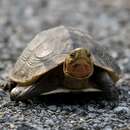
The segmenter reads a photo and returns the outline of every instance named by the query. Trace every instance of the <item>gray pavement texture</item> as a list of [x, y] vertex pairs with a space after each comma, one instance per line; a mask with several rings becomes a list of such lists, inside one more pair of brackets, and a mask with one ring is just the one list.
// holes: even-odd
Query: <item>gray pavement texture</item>
[[[107, 47], [109, 52], [111, 56], [113, 56], [124, 73], [121, 80], [117, 83], [120, 93], [119, 105], [113, 108], [110, 107], [107, 101], [104, 100], [98, 101], [92, 98], [86, 100], [84, 95], [78, 95], [78, 99], [76, 99], [75, 95], [69, 95], [65, 96], [61, 95], [54, 95], [42, 97], [36, 97], [33, 102], [33, 104], [26, 104], [21, 102], [17, 102], [11, 101], [9, 95], [0, 95], [0, 130], [119, 130], [120, 128], [124, 130], [129, 130], [130, 116], [130, 55], [130, 1], [128, 0], [58, 0], [0, 0], [0, 77], [4, 79], [8, 77], [8, 73], [13, 66], [17, 58], [30, 40], [39, 32], [46, 29], [60, 25], [73, 26], [89, 32], [93, 36], [95, 40], [97, 40]], [[73, 99], [70, 101], [71, 97]]]

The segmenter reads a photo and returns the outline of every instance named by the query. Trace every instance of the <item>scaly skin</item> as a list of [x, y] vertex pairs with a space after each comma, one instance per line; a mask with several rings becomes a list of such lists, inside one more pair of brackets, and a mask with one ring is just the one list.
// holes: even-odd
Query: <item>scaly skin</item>
[[82, 48], [78, 48], [76, 49], [67, 56], [65, 60], [63, 70], [65, 74], [66, 75], [72, 77], [74, 77], [76, 79], [83, 79], [88, 78], [92, 75], [94, 70], [92, 58], [90, 52], [86, 49]]

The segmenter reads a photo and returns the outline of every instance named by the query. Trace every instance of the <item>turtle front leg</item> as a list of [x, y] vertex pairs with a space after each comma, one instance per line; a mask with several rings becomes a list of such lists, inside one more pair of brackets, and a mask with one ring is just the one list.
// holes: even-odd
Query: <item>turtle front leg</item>
[[26, 86], [17, 86], [11, 90], [10, 94], [10, 98], [13, 100], [20, 101], [24, 101], [25, 102], [32, 99], [37, 96], [39, 96], [44, 93], [47, 92], [54, 90], [55, 88], [52, 86], [48, 87], [50, 86], [43, 86], [47, 84], [42, 85], [44, 84], [38, 84], [40, 83], [29, 86], [24, 87]]
[[35, 88], [31, 86], [25, 86], [27, 87], [23, 86], [17, 86], [11, 90], [10, 95], [11, 100], [16, 100], [17, 101], [22, 100], [20, 101], [25, 101], [32, 98], [34, 95], [33, 91], [34, 93], [33, 89]]
[[97, 72], [94, 77], [94, 79], [96, 82], [98, 88], [104, 92], [106, 99], [110, 100], [111, 101], [117, 101], [118, 103], [119, 96], [119, 92], [115, 85], [115, 84], [107, 72], [103, 71], [101, 72]]
[[[59, 72], [58, 70], [63, 70], [60, 68], [58, 68], [63, 66], [59, 66], [59, 67], [50, 72], [48, 72], [48, 74], [38, 79], [38, 81], [29, 86], [21, 86], [17, 85], [16, 87], [11, 90], [10, 95], [10, 96], [12, 100], [15, 100], [19, 101], [17, 100], [27, 101], [28, 99], [32, 99], [33, 97], [41, 95], [47, 92], [49, 92], [57, 89], [62, 86], [63, 80], [62, 82], [63, 78], [62, 71]], [[57, 74], [61, 76], [59, 78], [57, 75]]]
[[51, 82], [50, 80], [48, 81], [49, 80], [42, 78], [44, 79], [39, 80], [38, 82], [33, 84], [34, 85], [26, 86], [17, 86], [11, 90], [10, 95], [11, 99], [13, 100], [20, 101], [18, 100], [25, 101], [26, 101], [31, 99], [37, 96], [39, 96], [44, 93], [52, 91], [56, 89], [57, 89], [57, 83], [55, 82]]

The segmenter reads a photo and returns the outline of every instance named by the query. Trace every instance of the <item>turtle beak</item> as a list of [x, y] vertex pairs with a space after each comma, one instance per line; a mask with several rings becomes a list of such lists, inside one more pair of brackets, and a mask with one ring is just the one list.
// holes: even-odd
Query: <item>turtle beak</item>
[[90, 64], [84, 59], [78, 59], [78, 60], [71, 64], [66, 65], [65, 68], [65, 73], [70, 76], [78, 79], [82, 79], [87, 78], [92, 74], [93, 70], [93, 66]]

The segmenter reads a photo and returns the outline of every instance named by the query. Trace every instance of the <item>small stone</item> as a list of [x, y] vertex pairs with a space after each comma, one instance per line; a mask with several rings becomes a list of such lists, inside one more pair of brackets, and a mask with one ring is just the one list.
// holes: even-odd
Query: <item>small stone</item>
[[56, 111], [57, 109], [58, 108], [54, 105], [50, 105], [52, 106], [48, 106], [49, 109], [53, 111]]
[[92, 106], [88, 106], [88, 109], [90, 112], [95, 111], [94, 107]]
[[37, 129], [33, 127], [28, 124], [24, 123], [22, 123], [21, 126], [18, 127], [17, 130], [37, 130]]
[[15, 128], [15, 125], [14, 124], [10, 124], [10, 128], [13, 129]]
[[130, 111], [128, 107], [124, 107], [118, 106], [120, 107], [116, 107], [114, 110], [114, 113], [120, 114], [123, 113], [125, 114], [128, 113], [126, 114], [130, 113]]
[[0, 118], [0, 123], [5, 123], [6, 121], [6, 119], [4, 118]]
[[113, 129], [109, 126], [107, 126], [102, 130], [111, 130]]
[[54, 124], [53, 120], [49, 119], [48, 118], [45, 122], [45, 125], [49, 126], [47, 125], [51, 126], [54, 126]]

